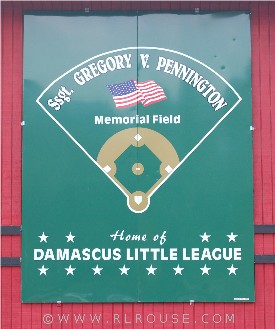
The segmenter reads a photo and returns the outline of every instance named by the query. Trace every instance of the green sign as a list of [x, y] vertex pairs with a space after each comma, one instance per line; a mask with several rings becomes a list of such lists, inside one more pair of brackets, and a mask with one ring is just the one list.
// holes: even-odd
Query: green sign
[[238, 12], [196, 14], [179, 12], [160, 13], [140, 12], [91, 13], [30, 13], [25, 15], [24, 36], [24, 105], [23, 138], [23, 247], [22, 302], [161, 302], [200, 301], [223, 302], [254, 301], [253, 203], [251, 124], [250, 35], [248, 13]]

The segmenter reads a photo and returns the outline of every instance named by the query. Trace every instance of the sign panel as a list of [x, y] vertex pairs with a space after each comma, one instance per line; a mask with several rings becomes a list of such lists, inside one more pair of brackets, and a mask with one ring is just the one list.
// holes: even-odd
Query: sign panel
[[253, 211], [252, 178], [250, 50], [249, 14], [240, 12], [195, 14], [185, 13], [104, 13], [91, 14], [30, 14], [25, 15], [24, 62], [23, 207], [23, 288], [22, 298], [24, 302], [126, 302], [233, 301], [254, 301]]

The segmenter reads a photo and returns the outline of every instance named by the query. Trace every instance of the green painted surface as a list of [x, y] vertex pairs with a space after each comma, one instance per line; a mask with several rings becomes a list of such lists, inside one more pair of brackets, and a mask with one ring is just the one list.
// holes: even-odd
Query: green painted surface
[[[23, 146], [23, 235], [22, 302], [149, 302], [212, 301], [223, 302], [254, 301], [253, 202], [251, 123], [250, 36], [248, 13], [239, 12], [194, 14], [181, 12], [169, 13], [104, 12], [91, 15], [30, 13], [25, 15], [24, 32], [24, 109]], [[110, 85], [121, 91], [121, 84], [128, 81], [141, 98], [134, 104], [117, 109]], [[153, 90], [146, 91], [142, 82], [154, 81]], [[151, 96], [158, 91], [158, 102]]]

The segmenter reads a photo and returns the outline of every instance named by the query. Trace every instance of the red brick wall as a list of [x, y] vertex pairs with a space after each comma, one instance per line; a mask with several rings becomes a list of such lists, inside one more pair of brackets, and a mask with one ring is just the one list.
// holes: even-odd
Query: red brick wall
[[[22, 107], [22, 68], [23, 14], [24, 10], [83, 10], [87, 7], [93, 10], [193, 10], [198, 7], [202, 10], [251, 10], [253, 109], [253, 124], [255, 128], [253, 133], [254, 189], [254, 202], [255, 224], [275, 224], [273, 205], [275, 206], [275, 193], [273, 193], [275, 160], [275, 112], [275, 2], [245, 2], [241, 1], [223, 2], [207, 2], [203, 1], [181, 2], [142, 1], [136, 2], [117, 1], [113, 2], [99, 2], [83, 1], [75, 2], [35, 1], [21, 2], [7, 1], [2, 3], [2, 59], [1, 148], [1, 207], [2, 225], [21, 225], [21, 129]], [[199, 303], [190, 305], [186, 303], [109, 304], [65, 304], [60, 306], [55, 304], [21, 304], [21, 278], [20, 267], [1, 267], [2, 307], [1, 323], [2, 329], [67, 328], [188, 328], [263, 329], [275, 329], [275, 264], [255, 264], [256, 302], [251, 304], [233, 303]], [[1, 244], [3, 257], [21, 257], [21, 236], [3, 236]], [[275, 254], [273, 234], [255, 234], [255, 254]], [[100, 322], [91, 323], [89, 316], [96, 313], [103, 315]], [[85, 315], [84, 323], [74, 321], [73, 315]], [[68, 323], [64, 318], [61, 325], [57, 314], [69, 315]], [[115, 313], [120, 315], [120, 323], [112, 321]], [[178, 323], [173, 323], [171, 315], [178, 314]], [[143, 323], [136, 321], [135, 315], [141, 315]], [[45, 323], [47, 319], [54, 322], [50, 325]], [[44, 314], [51, 314], [53, 317], [46, 318]], [[166, 315], [168, 315], [168, 321], [164, 324]], [[234, 313], [234, 321], [230, 317]], [[181, 314], [186, 314], [183, 319]]]

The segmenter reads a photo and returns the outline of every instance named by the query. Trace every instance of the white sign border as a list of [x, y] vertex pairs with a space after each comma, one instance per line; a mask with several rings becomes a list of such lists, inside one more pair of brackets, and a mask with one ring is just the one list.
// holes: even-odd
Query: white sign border
[[[217, 127], [237, 106], [242, 100], [241, 96], [237, 92], [230, 83], [214, 70], [204, 63], [188, 55], [181, 52], [169, 49], [156, 47], [128, 47], [126, 48], [122, 48], [102, 53], [98, 55], [92, 57], [75, 66], [60, 76], [51, 83], [47, 87], [39, 96], [36, 101], [39, 105], [45, 112], [68, 136], [87, 156], [116, 186], [120, 189], [127, 199], [127, 204], [129, 209], [135, 213], [140, 213], [144, 212], [149, 208], [150, 204], [150, 198], [167, 180], [187, 159], [205, 140]], [[104, 170], [97, 162], [87, 151], [66, 129], [43, 105], [40, 100], [47, 91], [58, 81], [76, 69], [89, 62], [97, 58], [114, 53], [125, 51], [129, 50], [155, 50], [173, 53], [187, 58], [203, 66], [209, 70], [213, 73], [225, 83], [234, 93], [238, 99], [237, 101], [218, 121], [202, 138], [185, 156], [179, 163], [165, 178], [148, 196], [148, 204], [146, 208], [140, 211], [136, 211], [130, 207], [129, 196], [123, 190]]]

